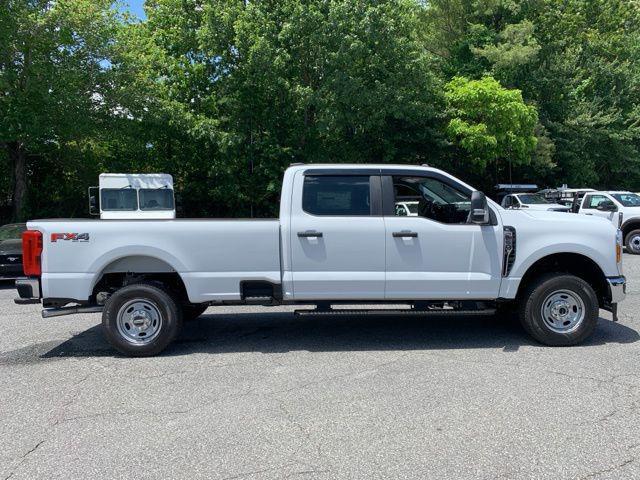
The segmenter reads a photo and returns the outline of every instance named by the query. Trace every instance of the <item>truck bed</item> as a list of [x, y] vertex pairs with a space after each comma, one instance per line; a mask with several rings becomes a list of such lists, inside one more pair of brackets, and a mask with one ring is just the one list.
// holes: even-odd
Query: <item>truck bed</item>
[[240, 299], [240, 282], [244, 280], [263, 280], [280, 284], [279, 220], [203, 220], [191, 219], [169, 220], [100, 220], [54, 219], [29, 221], [28, 228], [40, 230], [43, 234], [42, 277], [42, 293], [44, 298], [55, 298], [85, 300], [91, 295], [98, 273], [105, 273], [134, 271], [139, 272], [178, 272], [186, 286], [190, 301], [194, 303]]

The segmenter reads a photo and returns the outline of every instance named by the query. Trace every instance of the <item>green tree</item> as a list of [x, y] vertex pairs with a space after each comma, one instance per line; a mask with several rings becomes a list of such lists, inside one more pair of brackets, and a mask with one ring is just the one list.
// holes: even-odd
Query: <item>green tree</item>
[[104, 100], [109, 86], [105, 65], [108, 59], [109, 44], [117, 27], [117, 15], [111, 7], [111, 0], [68, 0], [46, 1], [9, 0], [0, 3], [0, 146], [7, 153], [14, 220], [24, 218], [28, 191], [27, 182], [34, 163], [48, 155], [52, 156], [66, 144], [81, 141], [110, 109]]
[[497, 170], [499, 161], [509, 161], [516, 165], [530, 164], [537, 142], [534, 130], [537, 123], [537, 113], [535, 107], [524, 104], [520, 90], [505, 89], [493, 77], [485, 77], [479, 80], [470, 80], [464, 77], [454, 77], [446, 86], [446, 97], [450, 118], [446, 131], [451, 139], [468, 157], [470, 164], [480, 171], [492, 166]]
[[[290, 162], [419, 162], [438, 157], [444, 136], [439, 121], [444, 102], [439, 81], [433, 72], [433, 63], [415, 34], [420, 8], [413, 0], [304, 2], [289, 0], [274, 2], [214, 1], [198, 3], [169, 0], [147, 2], [148, 21], [134, 29], [124, 40], [130, 47], [114, 65], [116, 71], [129, 72], [125, 77], [143, 78], [158, 107], [141, 116], [142, 124], [160, 119], [166, 127], [150, 145], [160, 158], [167, 155], [159, 146], [171, 142], [173, 152], [187, 152], [174, 167], [190, 198], [209, 208], [199, 214], [230, 215], [273, 215], [276, 210], [282, 172]], [[131, 76], [132, 65], [137, 65], [135, 75]]]

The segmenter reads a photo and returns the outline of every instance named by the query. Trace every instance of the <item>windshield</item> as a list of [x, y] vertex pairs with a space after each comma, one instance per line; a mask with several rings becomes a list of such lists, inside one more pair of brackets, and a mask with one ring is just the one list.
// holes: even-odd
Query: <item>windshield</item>
[[20, 239], [23, 232], [26, 231], [26, 224], [8, 224], [0, 227], [0, 241], [8, 240], [13, 239]]
[[519, 200], [524, 204], [549, 204], [550, 202], [545, 199], [542, 195], [536, 194], [521, 194], [523, 195], [518, 195]]
[[636, 194], [632, 193], [624, 193], [622, 194], [612, 194], [613, 197], [625, 207], [636, 207], [640, 206], [640, 196]]

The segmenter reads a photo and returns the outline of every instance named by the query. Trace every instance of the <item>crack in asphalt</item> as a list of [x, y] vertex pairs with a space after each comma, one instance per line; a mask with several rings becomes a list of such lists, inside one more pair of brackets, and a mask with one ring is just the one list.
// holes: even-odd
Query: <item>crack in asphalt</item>
[[10, 475], [6, 476], [4, 480], [8, 480], [14, 476], [16, 472], [20, 467], [27, 459], [27, 457], [37, 450], [46, 440], [47, 439], [42, 439], [33, 447], [24, 454], [22, 456], [19, 463], [15, 466], [9, 474]]
[[613, 472], [619, 470], [632, 463], [636, 461], [636, 458], [631, 458], [609, 467], [591, 473], [581, 477], [579, 477], [579, 480], [584, 480], [591, 479], [604, 474]]

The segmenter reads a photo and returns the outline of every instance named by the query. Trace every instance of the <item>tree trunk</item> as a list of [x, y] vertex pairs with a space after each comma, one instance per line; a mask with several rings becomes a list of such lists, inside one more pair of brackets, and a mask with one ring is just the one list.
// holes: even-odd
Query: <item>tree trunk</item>
[[13, 221], [22, 221], [23, 219], [26, 196], [26, 153], [21, 143], [17, 141], [7, 143], [7, 148], [11, 165], [12, 175], [12, 213]]

